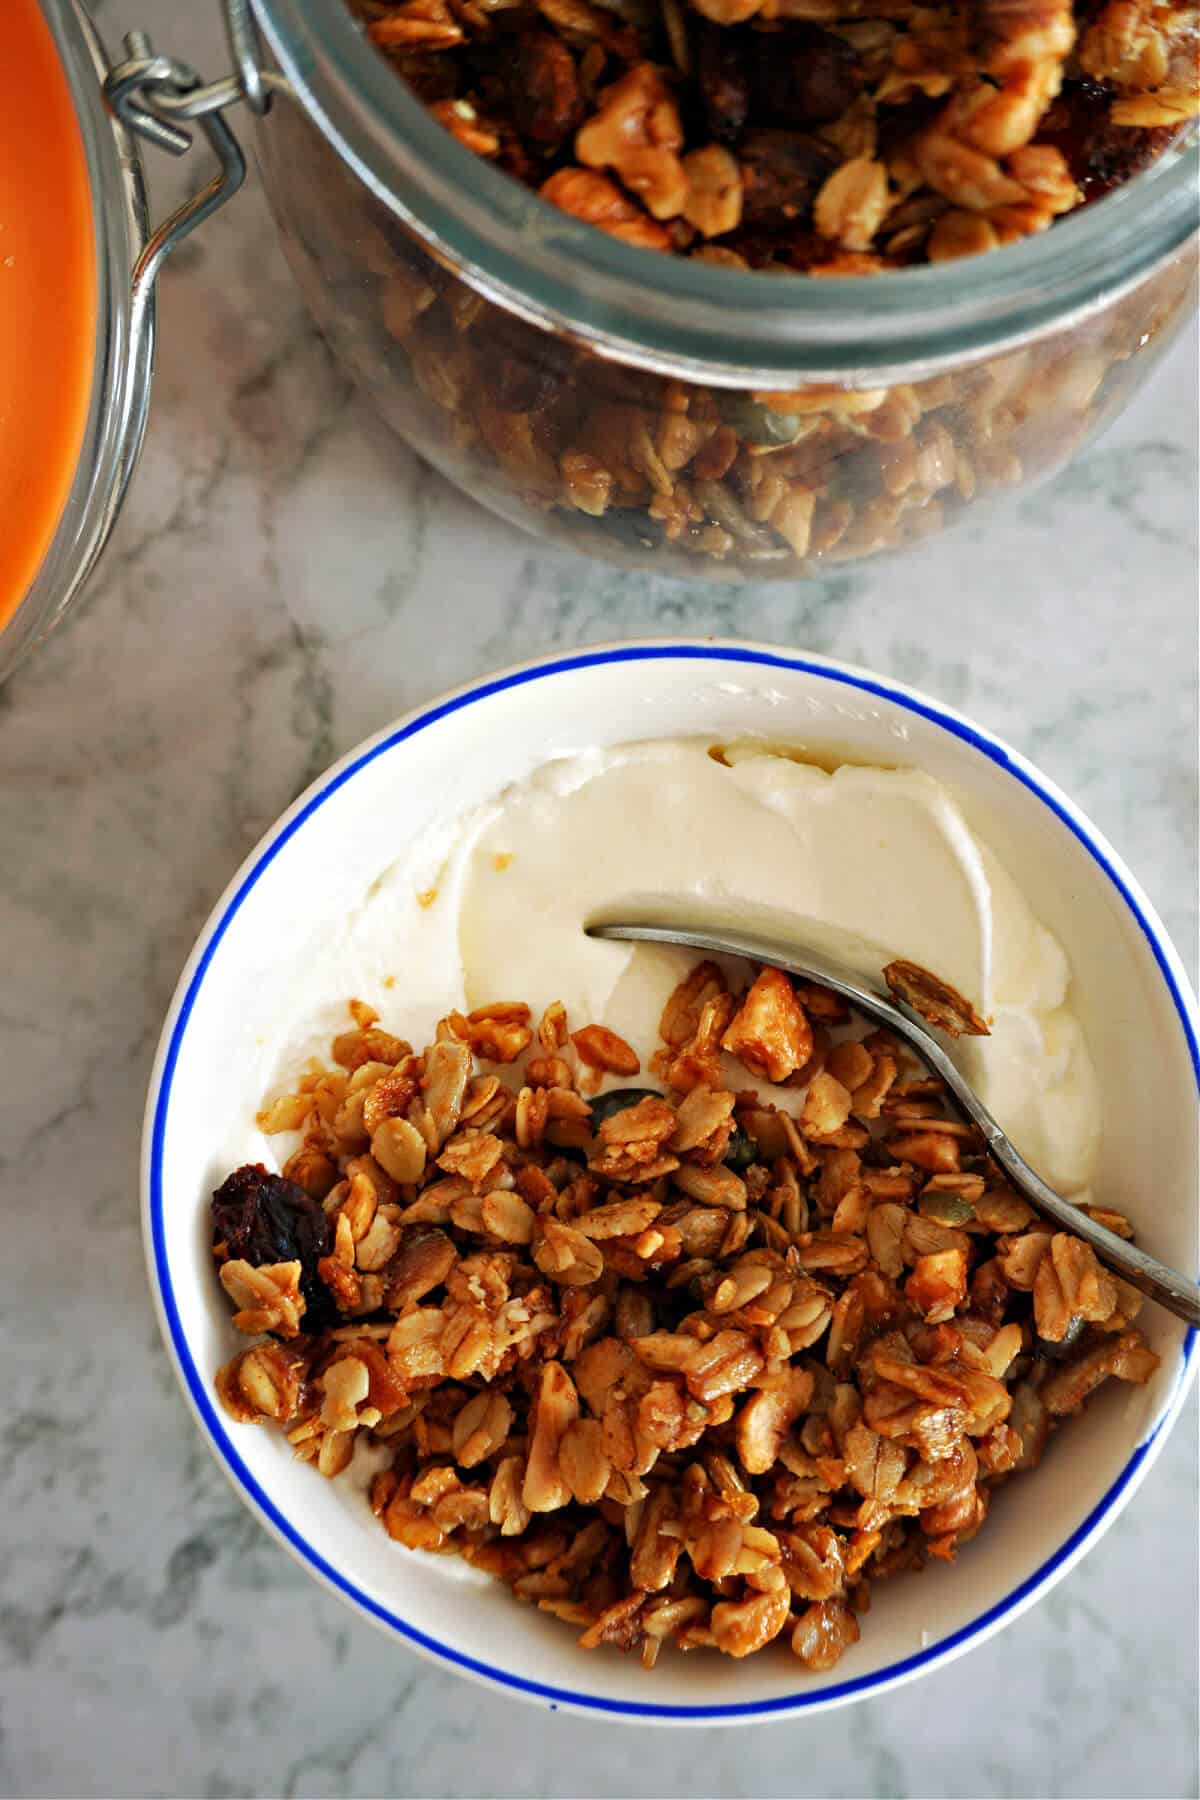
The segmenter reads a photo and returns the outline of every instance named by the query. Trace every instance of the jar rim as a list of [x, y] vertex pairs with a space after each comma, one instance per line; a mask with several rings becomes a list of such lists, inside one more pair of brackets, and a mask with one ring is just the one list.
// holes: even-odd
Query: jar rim
[[299, 101], [347, 164], [389, 210], [490, 299], [536, 323], [575, 335], [602, 352], [662, 373], [719, 384], [761, 387], [814, 379], [865, 387], [921, 378], [1072, 324], [1133, 288], [1196, 235], [1198, 141], [1042, 234], [984, 254], [878, 276], [793, 279], [724, 268], [631, 246], [567, 216], [514, 179], [472, 155], [441, 127], [374, 48], [344, 5], [322, 0], [253, 0], [262, 28]]

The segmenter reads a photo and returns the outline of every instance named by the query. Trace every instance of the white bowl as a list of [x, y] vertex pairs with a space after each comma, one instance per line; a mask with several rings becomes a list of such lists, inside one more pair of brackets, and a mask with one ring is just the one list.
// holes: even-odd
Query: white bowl
[[650, 737], [708, 734], [716, 741], [755, 733], [854, 760], [918, 765], [946, 784], [1071, 956], [1075, 1003], [1099, 1071], [1105, 1132], [1096, 1196], [1130, 1213], [1145, 1247], [1187, 1271], [1197, 1267], [1194, 1143], [1199, 1059], [1195, 1008], [1176, 954], [1142, 891], [1095, 828], [1027, 761], [956, 714], [900, 685], [829, 661], [728, 642], [655, 642], [585, 650], [474, 682], [378, 734], [319, 779], [264, 838], [218, 903], [188, 962], [166, 1020], [149, 1095], [143, 1158], [146, 1250], [165, 1337], [198, 1424], [240, 1495], [308, 1571], [386, 1630], [447, 1666], [543, 1704], [647, 1722], [730, 1723], [819, 1709], [872, 1694], [940, 1665], [1016, 1617], [1078, 1560], [1130, 1500], [1179, 1412], [1193, 1360], [1195, 1334], [1151, 1306], [1142, 1317], [1162, 1365], [1145, 1388], [1113, 1383], [1055, 1440], [1040, 1470], [1009, 1485], [957, 1563], [878, 1585], [861, 1640], [827, 1676], [807, 1675], [786, 1655], [664, 1657], [652, 1674], [614, 1651], [582, 1652], [571, 1631], [450, 1559], [410, 1553], [388, 1539], [354, 1491], [294, 1461], [279, 1432], [231, 1424], [215, 1402], [211, 1378], [236, 1340], [208, 1251], [207, 1197], [227, 1170], [230, 1145], [272, 1160], [268, 1140], [253, 1141], [252, 1118], [289, 1035], [311, 1026], [316, 1002], [343, 1004], [348, 992], [337, 946], [339, 921], [410, 840], [562, 753]]

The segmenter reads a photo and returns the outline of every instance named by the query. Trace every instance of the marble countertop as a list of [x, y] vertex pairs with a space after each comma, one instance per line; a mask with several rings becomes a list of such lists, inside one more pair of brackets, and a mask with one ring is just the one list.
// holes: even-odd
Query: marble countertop
[[[419, 700], [490, 665], [591, 639], [677, 631], [734, 633], [848, 657], [920, 685], [1010, 738], [1073, 794], [1131, 862], [1187, 956], [1196, 940], [1195, 344], [1180, 344], [1112, 434], [1055, 484], [895, 565], [842, 570], [821, 583], [733, 590], [629, 576], [544, 549], [472, 507], [384, 435], [330, 364], [309, 326], [255, 184], [167, 269], [157, 387], [144, 461], [117, 537], [76, 615], [0, 695], [0, 1117], [8, 1237], [0, 1529], [0, 1790], [9, 1795], [977, 1796], [1186, 1797], [1196, 1795], [1196, 1449], [1194, 1405], [1133, 1504], [1100, 1546], [1031, 1613], [951, 1668], [884, 1698], [800, 1724], [670, 1735], [532, 1712], [460, 1682], [393, 1646], [311, 1583], [240, 1507], [193, 1429], [161, 1348], [144, 1278], [138, 1223], [138, 1148], [143, 1098], [161, 1018], [193, 936], [236, 865], [278, 813], [334, 756]], [[105, 0], [98, 11], [108, 36], [140, 23], [211, 74], [224, 67], [215, 8], [166, 0]], [[160, 205], [191, 174], [153, 170]]]

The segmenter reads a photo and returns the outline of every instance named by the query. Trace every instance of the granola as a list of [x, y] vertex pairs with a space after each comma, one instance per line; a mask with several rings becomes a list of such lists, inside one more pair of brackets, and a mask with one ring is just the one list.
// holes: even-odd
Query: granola
[[[1012, 244], [1137, 176], [1177, 139], [1195, 99], [1197, 7], [1124, 0], [925, 7], [904, 0], [834, 1], [556, 0], [351, 0], [377, 48], [455, 140], [567, 213], [627, 243], [708, 265], [819, 279], [897, 271]], [[667, 377], [597, 349], [587, 329], [565, 337], [498, 304], [372, 195], [298, 115], [281, 114], [264, 149], [276, 208], [323, 330], [402, 435], [468, 493], [531, 530], [606, 558], [683, 575], [792, 577], [923, 541], [980, 501], [1062, 467], [1120, 408], [1191, 302], [1194, 252], [1184, 249], [1130, 291], [1018, 348], [966, 350], [946, 372], [861, 390], [796, 379], [777, 393]], [[806, 367], [806, 325], [797, 321], [795, 368]]]
[[[652, 1667], [665, 1644], [741, 1657], [775, 1643], [812, 1671], [829, 1670], [858, 1638], [874, 1582], [955, 1555], [982, 1527], [993, 1498], [1013, 1473], [1036, 1467], [1053, 1432], [1108, 1378], [1144, 1384], [1159, 1364], [1134, 1324], [1141, 1296], [1103, 1270], [1082, 1241], [1041, 1224], [988, 1161], [979, 1134], [951, 1117], [945, 1092], [885, 1032], [865, 1029], [835, 996], [762, 969], [745, 993], [731, 995], [716, 964], [700, 963], [672, 993], [644, 1063], [662, 1084], [587, 1094], [602, 1069], [618, 1080], [642, 1070], [637, 1051], [594, 1021], [574, 1029], [559, 1005], [538, 1022], [518, 1003], [447, 1015], [423, 1054], [380, 1030], [373, 1009], [354, 1002], [355, 1027], [335, 1039], [332, 1059], [259, 1114], [266, 1131], [302, 1133], [280, 1177], [248, 1164], [213, 1195], [214, 1251], [236, 1328], [256, 1338], [215, 1375], [217, 1394], [235, 1420], [277, 1423], [299, 1456], [331, 1479], [349, 1467], [360, 1443], [384, 1460], [370, 1482], [370, 1506], [391, 1538], [413, 1550], [457, 1553], [575, 1631], [581, 1647], [617, 1646]], [[1104, 1221], [1128, 1236], [1124, 1216], [1105, 1210]]]
[[1152, 162], [1200, 107], [1197, 7], [1157, 0], [974, 0], [971, 6], [921, 5], [912, 0], [604, 0], [503, 0], [350, 0], [369, 37], [459, 141], [580, 220], [656, 251], [720, 259], [725, 266], [825, 275], [874, 273], [973, 254], [1038, 232]]

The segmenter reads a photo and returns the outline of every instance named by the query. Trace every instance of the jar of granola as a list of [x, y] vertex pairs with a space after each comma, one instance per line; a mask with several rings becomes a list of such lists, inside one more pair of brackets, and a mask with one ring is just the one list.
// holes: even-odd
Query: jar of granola
[[[63, 465], [42, 538], [24, 560], [37, 571], [0, 592], [0, 675], [67, 608], [102, 549], [129, 481], [145, 422], [152, 357], [155, 276], [169, 250], [241, 186], [240, 118], [254, 116], [266, 184], [294, 270], [332, 347], [407, 441], [465, 491], [527, 529], [629, 565], [721, 579], [793, 577], [935, 534], [967, 507], [1057, 469], [1120, 411], [1189, 312], [1196, 279], [1197, 0], [979, 0], [941, 7], [908, 0], [224, 0], [233, 72], [208, 82], [134, 32], [111, 64], [79, 0], [23, 0], [48, 30], [79, 126], [79, 257], [96, 265], [95, 320], [72, 427], [78, 466]], [[138, 140], [179, 153], [206, 142], [218, 171], [155, 230], [146, 216]]]
[[1194, 149], [1180, 140], [1195, 77], [1196, 11], [1125, 0], [986, 0], [940, 11], [899, 0], [355, 0], [255, 0], [276, 58], [303, 105], [277, 105], [260, 136], [264, 175], [289, 256], [323, 331], [398, 431], [449, 478], [504, 516], [544, 536], [659, 572], [784, 579], [909, 543], [940, 530], [969, 506], [1058, 469], [1121, 409], [1187, 314], [1195, 278]]

